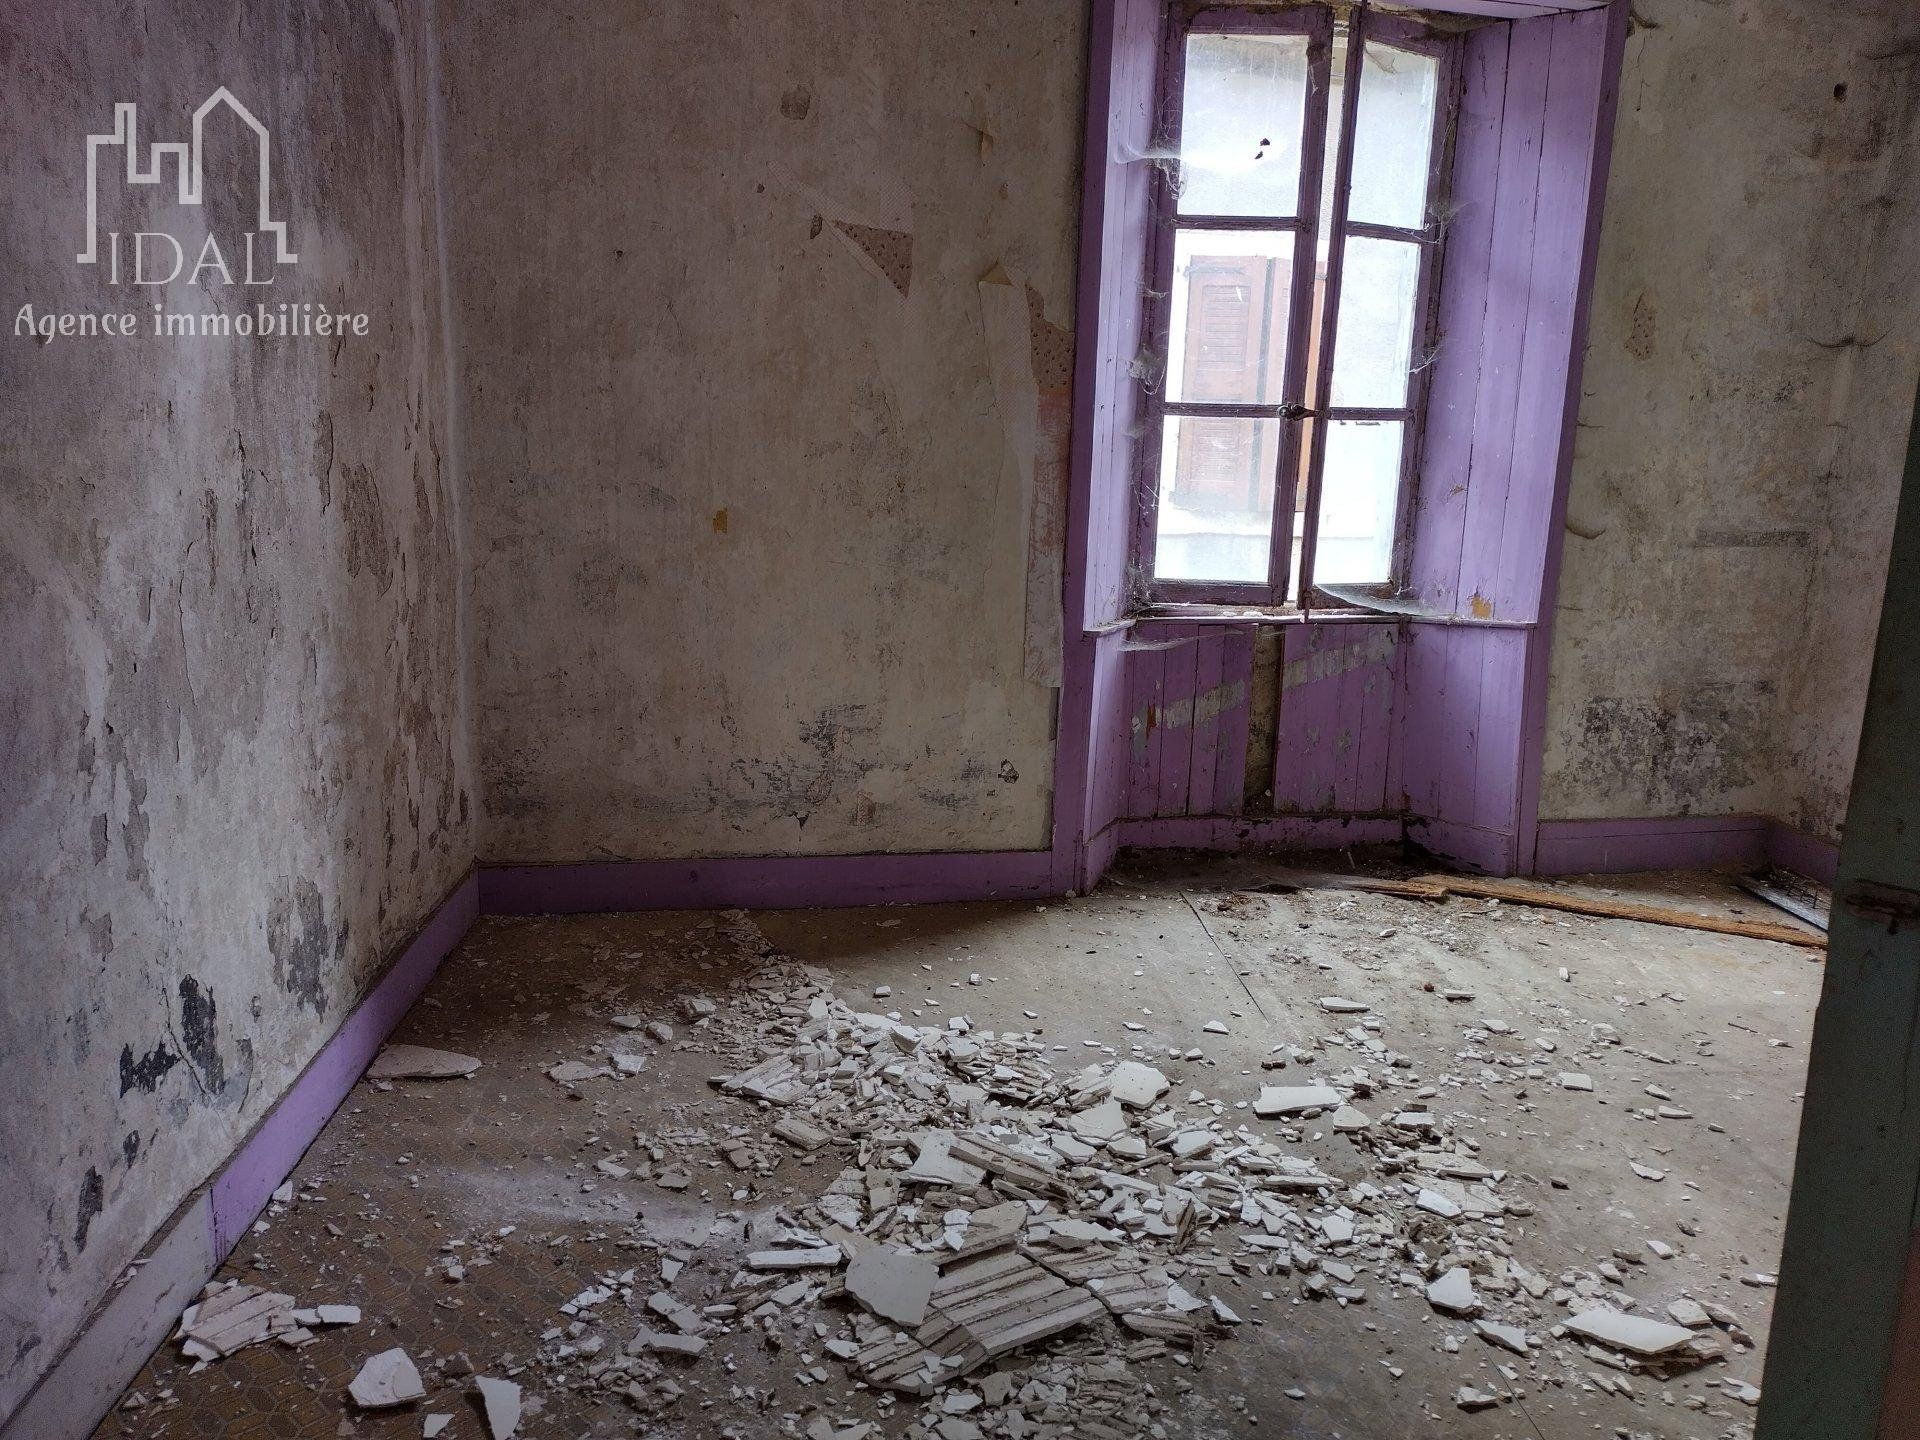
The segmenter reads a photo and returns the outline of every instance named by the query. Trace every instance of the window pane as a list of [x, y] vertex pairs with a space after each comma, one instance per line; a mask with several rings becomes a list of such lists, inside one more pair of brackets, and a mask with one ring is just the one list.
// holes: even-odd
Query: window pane
[[1286, 364], [1294, 240], [1290, 232], [1181, 231], [1176, 237], [1169, 338], [1169, 400], [1280, 404]]
[[1275, 419], [1172, 416], [1165, 418], [1154, 568], [1157, 579], [1266, 584], [1268, 576], [1273, 497], [1282, 423]]
[[1336, 330], [1331, 403], [1336, 408], [1393, 408], [1403, 406], [1407, 398], [1420, 257], [1417, 243], [1351, 236], [1345, 244]]
[[1390, 580], [1394, 529], [1399, 495], [1403, 422], [1335, 420], [1328, 423], [1314, 563], [1314, 582], [1318, 585], [1380, 583]]
[[1416, 228], [1425, 226], [1431, 147], [1437, 95], [1438, 64], [1436, 58], [1369, 42], [1364, 47], [1356, 119], [1349, 212], [1349, 220]]
[[1303, 122], [1307, 80], [1307, 40], [1303, 35], [1193, 35], [1188, 36], [1181, 127], [1179, 212], [1187, 214], [1292, 216], [1297, 212]]

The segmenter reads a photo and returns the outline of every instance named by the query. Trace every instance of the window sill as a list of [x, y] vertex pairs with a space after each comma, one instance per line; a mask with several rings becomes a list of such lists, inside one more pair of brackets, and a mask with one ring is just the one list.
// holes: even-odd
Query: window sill
[[1322, 592], [1337, 603], [1304, 609], [1296, 605], [1270, 606], [1190, 602], [1158, 602], [1136, 610], [1127, 618], [1130, 623], [1174, 622], [1206, 624], [1247, 624], [1275, 626], [1310, 623], [1380, 623], [1409, 621], [1442, 626], [1502, 629], [1532, 629], [1536, 622], [1471, 616], [1425, 606], [1407, 599], [1330, 586]]

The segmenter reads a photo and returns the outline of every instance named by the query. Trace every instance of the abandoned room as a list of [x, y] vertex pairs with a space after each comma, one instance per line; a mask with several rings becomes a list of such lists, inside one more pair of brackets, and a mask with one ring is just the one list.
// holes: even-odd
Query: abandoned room
[[0, 477], [0, 1440], [773, 1440], [1912, 1440], [1920, 1435], [1920, 763], [1920, 9], [1910, 0], [610, 0], [0, 0], [4, 408]]

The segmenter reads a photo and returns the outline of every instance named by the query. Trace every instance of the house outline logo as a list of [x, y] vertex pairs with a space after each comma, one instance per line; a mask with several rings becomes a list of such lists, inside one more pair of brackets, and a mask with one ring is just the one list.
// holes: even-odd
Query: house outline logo
[[142, 169], [138, 130], [137, 103], [115, 102], [113, 132], [87, 136], [86, 248], [75, 257], [78, 264], [99, 263], [99, 162], [103, 148], [121, 146], [126, 155], [126, 182], [131, 185], [160, 185], [168, 158], [173, 160], [178, 204], [201, 206], [203, 193], [203, 133], [208, 115], [223, 103], [254, 133], [258, 142], [258, 230], [274, 235], [277, 264], [297, 264], [298, 257], [289, 247], [286, 221], [271, 218], [271, 142], [268, 130], [225, 86], [220, 86], [193, 112], [191, 141], [151, 142], [148, 146], [148, 165]]

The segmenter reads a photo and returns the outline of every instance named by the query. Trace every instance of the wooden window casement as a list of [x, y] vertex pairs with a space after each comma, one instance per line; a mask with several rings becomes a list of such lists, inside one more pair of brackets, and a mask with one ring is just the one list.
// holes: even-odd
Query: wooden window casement
[[1144, 432], [1134, 557], [1150, 603], [1334, 606], [1395, 592], [1403, 581], [1442, 231], [1442, 189], [1457, 74], [1452, 41], [1413, 22], [1357, 6], [1229, 7], [1183, 5], [1172, 10], [1164, 62], [1147, 325], [1150, 352], [1164, 362], [1142, 368]]

